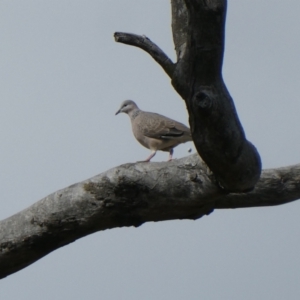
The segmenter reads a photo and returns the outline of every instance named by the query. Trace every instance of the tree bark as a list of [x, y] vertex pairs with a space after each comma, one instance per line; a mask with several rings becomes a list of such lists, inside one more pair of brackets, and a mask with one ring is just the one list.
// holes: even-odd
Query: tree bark
[[[226, 87], [222, 77], [222, 68], [224, 48], [224, 36], [227, 0], [172, 0], [172, 22], [173, 36], [177, 58], [176, 64], [172, 64], [169, 58], [153, 43], [145, 37], [123, 33], [115, 33], [116, 41], [139, 47], [146, 51], [160, 64], [172, 80], [172, 85], [185, 101], [189, 115], [189, 121], [194, 142], [199, 154], [213, 172], [220, 186], [229, 192], [240, 192], [251, 190], [258, 180], [261, 172], [261, 162], [259, 154], [254, 146], [246, 139], [244, 131], [240, 122], [232, 99]], [[147, 43], [140, 43], [143, 38]]]
[[188, 157], [170, 162], [126, 164], [112, 169], [90, 179], [56, 192], [11, 217], [0, 222], [0, 278], [3, 278], [31, 264], [51, 252], [89, 234], [102, 230], [125, 226], [139, 226], [145, 222], [178, 219], [197, 219], [212, 212], [216, 209], [279, 205], [296, 200], [300, 197], [300, 165], [277, 169], [263, 171], [260, 178], [261, 167], [259, 155], [253, 145], [247, 141], [232, 100], [224, 84], [221, 73], [224, 47], [224, 33], [226, 6], [226, 1], [218, 0], [172, 0], [172, 22], [174, 42], [178, 60], [174, 64], [161, 49], [146, 37], [123, 33], [115, 33], [116, 41], [139, 47], [149, 53], [163, 68], [172, 80], [172, 84], [185, 101], [189, 112], [191, 129], [197, 149], [205, 163], [195, 154]]
[[214, 176], [198, 155], [196, 154], [171, 162], [125, 164], [107, 171], [83, 182], [78, 183], [52, 194], [13, 216], [0, 222], [0, 279], [26, 267], [51, 252], [76, 240], [94, 232], [117, 227], [130, 226], [139, 226], [145, 222], [178, 219], [198, 219], [216, 209], [279, 205], [296, 200], [300, 197], [300, 165], [284, 168], [263, 171], [261, 177], [254, 190], [247, 193], [226, 193], [216, 185]]

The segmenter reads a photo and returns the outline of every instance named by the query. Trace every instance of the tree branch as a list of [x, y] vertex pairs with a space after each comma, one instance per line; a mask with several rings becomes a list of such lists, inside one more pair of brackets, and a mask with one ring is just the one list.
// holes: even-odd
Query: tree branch
[[34, 204], [30, 207], [0, 222], [0, 278], [3, 278], [31, 264], [51, 252], [80, 238], [97, 231], [124, 226], [139, 226], [145, 222], [178, 219], [197, 219], [212, 212], [216, 208], [233, 208], [278, 205], [296, 200], [300, 197], [300, 165], [284, 168], [269, 170], [265, 170], [254, 190], [248, 193], [232, 194], [227, 194], [216, 185], [215, 178], [197, 154], [171, 162], [125, 164], [107, 171], [86, 181], [78, 183], [52, 194]]
[[[177, 63], [172, 82], [173, 86], [185, 100], [189, 114], [189, 118], [193, 139], [198, 152], [215, 175], [221, 186], [232, 192], [240, 192], [253, 188], [259, 178], [261, 170], [260, 157], [255, 147], [247, 140], [235, 109], [233, 101], [224, 83], [222, 76], [222, 68], [224, 48], [224, 35], [227, 4], [225, 0], [212, 0], [208, 1], [198, 0], [185, 0], [188, 18], [187, 23], [186, 46], [184, 51]], [[183, 22], [181, 15], [173, 13], [173, 18], [179, 18], [179, 23]], [[180, 1], [176, 0], [172, 2], [181, 5]]]
[[224, 36], [227, 0], [171, 0], [172, 10], [172, 22], [173, 36], [177, 58], [177, 63], [173, 64], [169, 59], [158, 47], [145, 37], [138, 36], [131, 34], [115, 33], [116, 41], [139, 47], [149, 53], [164, 69], [171, 78], [173, 86], [185, 101], [189, 115], [189, 121], [194, 142], [198, 152], [214, 174], [221, 187], [230, 192], [243, 192], [253, 189], [260, 176], [261, 170], [261, 161], [258, 151], [246, 138], [232, 99], [226, 87], [222, 77], [222, 68], [224, 48]]
[[125, 44], [134, 46], [142, 49], [148, 53], [164, 70], [171, 78], [175, 69], [175, 65], [167, 55], [154, 43], [148, 38], [144, 35], [142, 36], [134, 34], [120, 32], [116, 32], [114, 33], [115, 41], [117, 42]]

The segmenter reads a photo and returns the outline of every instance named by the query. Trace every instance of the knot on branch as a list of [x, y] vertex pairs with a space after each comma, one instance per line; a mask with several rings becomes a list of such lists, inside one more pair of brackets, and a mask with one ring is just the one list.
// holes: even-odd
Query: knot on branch
[[209, 95], [204, 92], [198, 92], [194, 97], [195, 104], [196, 104], [198, 108], [205, 110], [208, 110], [212, 105], [212, 100], [209, 96]]
[[205, 115], [209, 115], [211, 112], [213, 107], [214, 97], [213, 93], [211, 91], [205, 90], [202, 89], [202, 90], [195, 93], [192, 99], [193, 107], [194, 105], [195, 110], [199, 111], [201, 114]]

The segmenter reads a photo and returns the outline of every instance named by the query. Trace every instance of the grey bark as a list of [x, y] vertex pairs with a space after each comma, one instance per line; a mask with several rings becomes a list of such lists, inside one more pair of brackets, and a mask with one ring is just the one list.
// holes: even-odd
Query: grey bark
[[0, 278], [3, 278], [31, 264], [51, 252], [76, 240], [94, 232], [117, 227], [130, 226], [139, 226], [146, 222], [179, 219], [197, 219], [218, 209], [278, 205], [297, 200], [300, 196], [300, 165], [284, 168], [263, 171], [261, 177], [254, 190], [247, 193], [226, 193], [216, 185], [214, 176], [198, 155], [196, 154], [172, 162], [150, 163], [137, 163], [125, 164], [107, 171], [83, 182], [78, 183], [52, 194], [13, 216], [0, 222]]
[[[194, 142], [199, 154], [213, 172], [219, 184], [228, 191], [237, 192], [251, 190], [258, 180], [261, 172], [261, 163], [259, 154], [254, 146], [246, 139], [244, 131], [237, 115], [233, 101], [226, 87], [222, 77], [222, 68], [224, 48], [224, 36], [227, 0], [171, 0], [173, 37], [178, 61], [169, 68], [170, 61], [164, 53], [153, 43], [148, 39], [151, 43], [140, 43], [141, 37], [133, 34], [115, 33], [116, 41], [140, 47], [151, 55], [163, 68], [169, 76], [175, 89], [185, 101], [189, 116], [189, 121]], [[153, 56], [153, 48], [151, 44], [158, 49]]]
[[[178, 219], [198, 219], [216, 209], [279, 205], [296, 200], [300, 197], [300, 165], [277, 169], [263, 171], [260, 178], [260, 158], [254, 147], [247, 141], [235, 111], [233, 102], [223, 82], [221, 71], [224, 46], [224, 32], [226, 1], [216, 0], [172, 0], [173, 30], [174, 42], [178, 60], [174, 64], [159, 47], [143, 36], [121, 33], [115, 33], [116, 41], [140, 47], [151, 55], [163, 68], [172, 80], [172, 84], [186, 102], [190, 118], [190, 124], [196, 146], [206, 164], [196, 154], [179, 160], [165, 163], [143, 163], [127, 164], [117, 167], [85, 181], [56, 192], [11, 217], [0, 222], [0, 279], [26, 267], [51, 252], [89, 234], [110, 228], [126, 226], [139, 226], [145, 222]], [[235, 190], [240, 193], [228, 193]], [[246, 192], [240, 192], [249, 189], [253, 190]]]

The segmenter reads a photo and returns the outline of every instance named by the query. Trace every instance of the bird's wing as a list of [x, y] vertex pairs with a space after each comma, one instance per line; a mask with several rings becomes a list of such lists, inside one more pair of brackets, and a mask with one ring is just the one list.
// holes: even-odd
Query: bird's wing
[[175, 139], [181, 136], [185, 133], [190, 133], [190, 129], [183, 124], [171, 119], [159, 114], [147, 112], [143, 112], [140, 117], [138, 124], [140, 130], [144, 136], [152, 138], [161, 139]]

